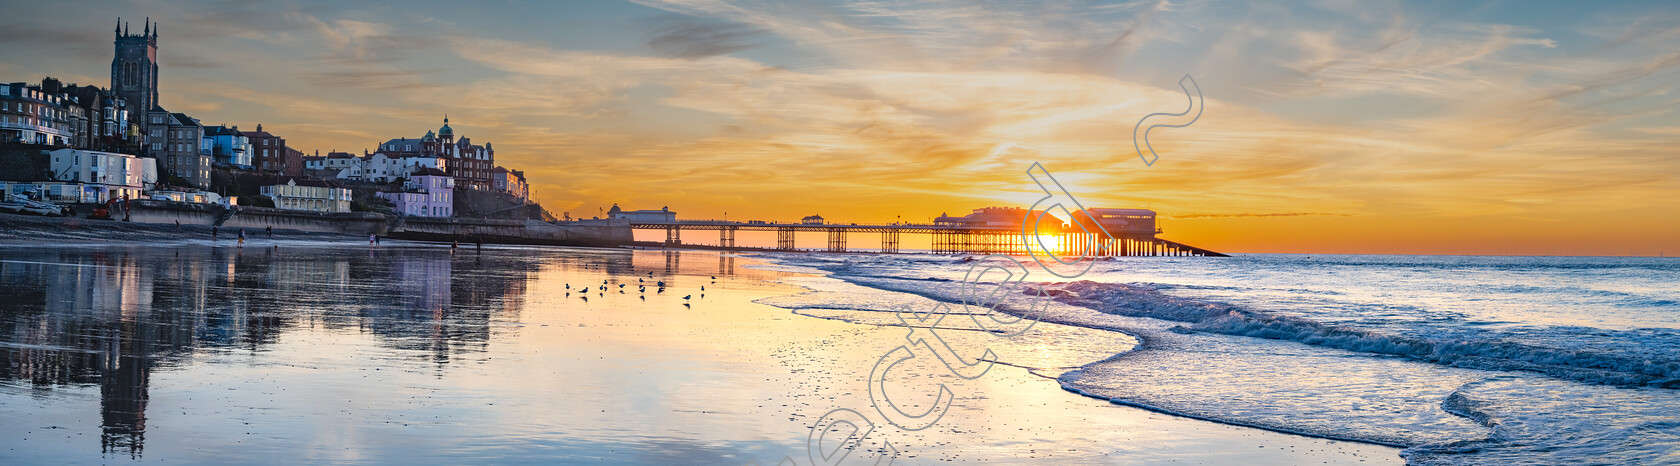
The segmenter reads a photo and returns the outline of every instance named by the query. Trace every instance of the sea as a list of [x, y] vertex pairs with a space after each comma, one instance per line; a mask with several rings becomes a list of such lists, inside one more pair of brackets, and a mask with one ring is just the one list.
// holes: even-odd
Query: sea
[[[1073, 352], [1084, 360], [1041, 360], [1046, 342], [1024, 334], [989, 342], [998, 363], [1029, 368], [1070, 393], [1180, 416], [1296, 434], [1401, 447], [1401, 456], [1411, 464], [1680, 464], [1680, 259], [1645, 257], [1531, 257], [1245, 254], [1227, 258], [1177, 257], [1108, 258], [1094, 262], [1084, 274], [1067, 278], [1034, 268], [994, 311], [1044, 322], [1124, 334], [1139, 342], [1115, 354]], [[909, 323], [896, 317], [909, 306], [944, 304], [941, 312], [986, 313], [985, 301], [974, 307], [964, 280], [996, 290], [1001, 274], [972, 278], [983, 256], [929, 255], [770, 254], [775, 269], [825, 277], [802, 283], [810, 292], [760, 301], [813, 317], [887, 326]], [[1039, 294], [1050, 302], [1035, 307]]]

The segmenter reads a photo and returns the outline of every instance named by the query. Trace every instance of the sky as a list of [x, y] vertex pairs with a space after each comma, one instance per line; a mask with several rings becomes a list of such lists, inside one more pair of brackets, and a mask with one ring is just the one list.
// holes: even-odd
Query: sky
[[[814, 213], [839, 222], [923, 221], [984, 206], [1028, 206], [1040, 196], [1025, 169], [1039, 161], [1087, 206], [1154, 209], [1166, 238], [1218, 251], [1251, 252], [1419, 254], [1680, 255], [1680, 6], [1663, 2], [1217, 2], [669, 0], [524, 2], [68, 1], [6, 1], [0, 26], [0, 80], [37, 82], [43, 77], [108, 87], [114, 25], [120, 16], [137, 33], [148, 18], [160, 24], [161, 105], [211, 124], [263, 126], [306, 153], [369, 150], [388, 138], [421, 136], [448, 118], [458, 137], [495, 144], [497, 164], [526, 172], [535, 196], [553, 213], [588, 218], [616, 203], [627, 209], [671, 208], [680, 218], [791, 221]], [[1133, 125], [1150, 113], [1184, 111], [1187, 99], [1177, 82], [1192, 75], [1204, 97], [1203, 115], [1193, 125], [1150, 132], [1159, 161], [1146, 166], [1133, 147]]]

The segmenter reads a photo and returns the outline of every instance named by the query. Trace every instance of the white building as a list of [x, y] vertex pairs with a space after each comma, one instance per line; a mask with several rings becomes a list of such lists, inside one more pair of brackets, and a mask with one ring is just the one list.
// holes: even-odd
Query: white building
[[321, 169], [340, 170], [357, 165], [357, 158], [351, 154], [344, 152], [330, 152], [325, 158], [320, 165]]
[[[143, 191], [150, 189], [158, 179], [156, 159], [138, 157], [134, 155], [74, 149], [60, 149], [50, 152], [51, 179], [62, 183], [56, 188], [49, 188], [49, 195], [57, 197], [66, 202], [102, 203], [112, 199], [122, 199], [125, 195], [130, 199], [140, 199]], [[70, 184], [79, 184], [83, 186], [72, 189]]]
[[261, 187], [261, 194], [273, 199], [276, 208], [292, 210], [302, 210], [333, 213], [345, 213], [351, 211], [352, 194], [350, 189], [319, 180], [307, 180], [288, 177], [285, 183]]
[[668, 207], [663, 207], [659, 210], [644, 210], [628, 211], [622, 210], [616, 203], [608, 212], [608, 219], [626, 219], [634, 223], [673, 223], [676, 221], [674, 212], [669, 211]]
[[407, 177], [420, 170], [428, 168], [443, 171], [447, 169], [445, 158], [433, 156], [391, 156], [382, 152], [359, 158], [353, 158], [350, 166], [339, 171], [337, 177], [341, 179], [364, 181], [379, 183], [388, 183]]

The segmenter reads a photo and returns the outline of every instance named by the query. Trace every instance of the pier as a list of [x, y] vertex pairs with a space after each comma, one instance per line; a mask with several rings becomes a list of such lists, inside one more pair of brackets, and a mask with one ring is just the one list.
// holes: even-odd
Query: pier
[[[659, 247], [689, 247], [707, 249], [782, 251], [864, 252], [898, 253], [903, 235], [930, 235], [932, 247], [929, 252], [939, 254], [1029, 254], [1020, 225], [965, 225], [958, 223], [912, 224], [835, 224], [744, 222], [701, 220], [639, 222], [632, 220], [631, 228], [635, 230], [658, 230], [664, 232], [664, 242], [635, 242], [638, 246]], [[1142, 234], [1131, 231], [1108, 233], [1089, 233], [1077, 228], [1062, 228], [1057, 232], [1037, 235], [1038, 240], [1059, 254], [1086, 254], [1094, 256], [1190, 256], [1227, 257], [1221, 253], [1155, 237], [1156, 229]], [[738, 231], [775, 231], [777, 240], [774, 248], [740, 247], [736, 240]], [[795, 239], [796, 233], [822, 233], [827, 239], [825, 246], [800, 248]], [[861, 245], [848, 242], [848, 234], [879, 234], [879, 244]], [[717, 243], [684, 243], [684, 231], [711, 237], [715, 232]]]

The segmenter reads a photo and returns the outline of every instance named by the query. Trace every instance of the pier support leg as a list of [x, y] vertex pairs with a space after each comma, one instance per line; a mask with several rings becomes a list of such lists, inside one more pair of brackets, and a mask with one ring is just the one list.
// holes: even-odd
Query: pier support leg
[[794, 231], [792, 228], [784, 228], [786, 227], [777, 229], [777, 249], [782, 250], [795, 250]]
[[736, 247], [736, 231], [734, 227], [724, 227], [719, 230], [720, 235], [719, 244], [720, 247], [728, 248], [732, 248]]
[[844, 229], [832, 228], [828, 230], [828, 240], [829, 245], [828, 250], [830, 252], [846, 252], [846, 244], [845, 233]]

